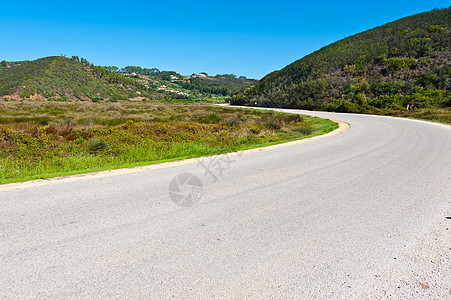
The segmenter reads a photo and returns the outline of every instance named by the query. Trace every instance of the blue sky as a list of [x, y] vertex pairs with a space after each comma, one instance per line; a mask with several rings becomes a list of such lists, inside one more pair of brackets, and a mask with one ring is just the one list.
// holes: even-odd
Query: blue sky
[[32, 60], [47, 56], [64, 54], [68, 56], [78, 55], [97, 65], [114, 65], [120, 67], [135, 65], [176, 71], [186, 75], [196, 72], [206, 72], [211, 75], [229, 73], [259, 79], [268, 73], [277, 70], [310, 53], [337, 40], [409, 15], [450, 6], [449, 1], [292, 1], [210, 1], [81, 1], [72, 2], [64, 1], [2, 1], [0, 13], [0, 60]]

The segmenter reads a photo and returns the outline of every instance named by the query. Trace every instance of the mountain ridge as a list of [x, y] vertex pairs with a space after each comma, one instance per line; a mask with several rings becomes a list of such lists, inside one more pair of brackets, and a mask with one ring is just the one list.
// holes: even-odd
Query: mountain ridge
[[231, 104], [282, 107], [351, 112], [377, 111], [383, 109], [402, 109], [409, 103], [422, 107], [449, 107], [451, 103], [450, 86], [451, 68], [449, 64], [451, 56], [450, 48], [451, 8], [445, 8], [406, 17], [365, 31], [332, 43], [292, 63], [281, 70], [272, 72], [256, 83], [233, 97]]

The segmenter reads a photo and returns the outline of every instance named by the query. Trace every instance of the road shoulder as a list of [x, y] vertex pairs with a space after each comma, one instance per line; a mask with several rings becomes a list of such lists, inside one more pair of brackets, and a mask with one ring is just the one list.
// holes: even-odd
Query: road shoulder
[[361, 290], [360, 294], [353, 297], [355, 299], [449, 299], [451, 296], [451, 274], [450, 270], [451, 254], [449, 241], [451, 240], [451, 207], [440, 213], [440, 216], [429, 229], [428, 232], [417, 239], [413, 246], [387, 268], [378, 274], [371, 280], [366, 282]]

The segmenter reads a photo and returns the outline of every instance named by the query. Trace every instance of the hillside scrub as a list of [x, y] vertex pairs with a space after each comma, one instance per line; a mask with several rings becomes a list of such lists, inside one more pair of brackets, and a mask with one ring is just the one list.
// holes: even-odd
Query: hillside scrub
[[144, 101], [151, 100], [159, 100], [196, 102], [218, 97], [227, 98], [246, 86], [255, 81], [244, 77], [226, 76], [207, 77], [202, 79], [195, 77], [187, 78], [173, 71], [161, 71], [155, 68], [149, 69], [133, 66], [129, 66], [122, 69], [112, 66], [103, 67], [94, 65], [84, 58], [73, 55], [71, 59], [60, 56], [55, 56], [29, 61], [7, 62], [3, 60], [0, 64], [0, 99], [11, 100], [43, 100], [65, 102], [69, 101], [116, 102], [122, 100]]
[[25, 62], [5, 68], [0, 68], [0, 98], [11, 99], [33, 99], [55, 101], [63, 101], [80, 100], [96, 102], [106, 100], [114, 101], [121, 100], [128, 100], [129, 98], [142, 97], [150, 98], [149, 90], [142, 84], [135, 80], [108, 71], [101, 67], [95, 66], [85, 60], [84, 64], [64, 57], [47, 57], [38, 60]]
[[0, 102], [0, 183], [51, 177], [100, 170], [149, 164], [158, 162], [217, 154], [297, 139], [328, 132], [337, 128], [337, 124], [330, 121], [312, 117], [263, 111], [241, 109], [194, 104], [128, 103], [73, 103], [27, 102], [20, 103]]
[[230, 77], [218, 77], [218, 76], [214, 78], [210, 77], [206, 78], [201, 78], [195, 77], [191, 78], [187, 81], [179, 81], [180, 86], [186, 89], [193, 91], [200, 92], [198, 93], [214, 94], [226, 96], [231, 96], [252, 82], [255, 82], [255, 80], [243, 80], [238, 78]]
[[282, 107], [343, 112], [382, 113], [387, 111], [393, 114], [402, 114], [408, 104], [412, 104], [418, 109], [438, 109], [447, 110], [451, 105], [451, 25], [451, 7], [419, 14], [401, 19], [352, 36], [336, 42], [300, 59], [281, 70], [267, 75], [261, 80], [233, 97], [231, 104], [271, 107]]

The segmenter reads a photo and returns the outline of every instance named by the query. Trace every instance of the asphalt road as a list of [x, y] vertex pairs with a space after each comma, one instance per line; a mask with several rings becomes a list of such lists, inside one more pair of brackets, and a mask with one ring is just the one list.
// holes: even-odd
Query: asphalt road
[[[282, 299], [402, 297], [427, 292], [430, 298], [446, 296], [451, 286], [442, 286], [450, 277], [442, 272], [450, 270], [448, 231], [444, 231], [446, 246], [436, 246], [431, 253], [431, 277], [438, 280], [431, 287], [421, 287], [412, 282], [398, 285], [398, 291], [386, 291], [372, 282], [395, 267], [400, 271], [413, 266], [406, 253], [422, 251], [434, 242], [423, 241], [432, 231], [433, 225], [450, 227], [446, 214], [451, 202], [451, 126], [412, 120], [360, 115], [315, 112], [311, 114], [340, 120], [351, 124], [348, 131], [326, 138], [296, 145], [251, 153], [217, 157], [212, 160], [112, 176], [96, 177], [0, 192], [0, 299], [84, 298], [215, 299]], [[415, 261], [415, 267], [421, 267], [423, 262]], [[183, 185], [184, 175], [190, 180]]]

